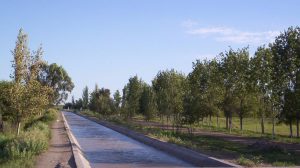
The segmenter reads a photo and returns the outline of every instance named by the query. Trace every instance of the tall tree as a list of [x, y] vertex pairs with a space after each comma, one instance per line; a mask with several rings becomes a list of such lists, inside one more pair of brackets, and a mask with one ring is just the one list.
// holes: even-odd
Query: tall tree
[[131, 119], [138, 111], [139, 113], [140, 103], [140, 98], [142, 91], [142, 87], [143, 89], [144, 82], [141, 80], [136, 76], [130, 78], [128, 84], [127, 83], [128, 88], [128, 92], [126, 96], [126, 100], [128, 107], [127, 105], [126, 118]]
[[[287, 102], [294, 102], [291, 100], [286, 100], [291, 98], [295, 98], [295, 96], [290, 96], [291, 92], [295, 92], [297, 83], [296, 76], [300, 69], [300, 27], [292, 28], [294, 27], [289, 27], [286, 31], [277, 36], [274, 43], [273, 42], [271, 46], [274, 57], [273, 58], [274, 62], [273, 71], [273, 81], [274, 91], [275, 103], [277, 111], [284, 113], [288, 112], [284, 106], [286, 105], [288, 106], [292, 103], [284, 103]], [[281, 114], [281, 116], [289, 116], [287, 115]], [[293, 109], [297, 109], [295, 106]], [[292, 126], [289, 127], [292, 129]]]
[[113, 96], [114, 101], [114, 105], [117, 112], [119, 113], [121, 103], [122, 99], [121, 95], [120, 94], [119, 90], [116, 90]]
[[89, 91], [87, 86], [83, 89], [82, 98], [83, 109], [87, 109], [88, 108], [89, 100]]
[[270, 96], [272, 92], [271, 84], [272, 76], [272, 58], [273, 56], [270, 48], [267, 48], [264, 46], [260, 47], [259, 47], [255, 53], [254, 57], [250, 59], [251, 73], [252, 92], [254, 92], [257, 98], [258, 104], [258, 114], [261, 119], [261, 131], [263, 135], [265, 132], [265, 118], [271, 108], [270, 107]]
[[167, 71], [163, 71], [159, 72], [153, 81], [153, 87], [156, 93], [157, 97], [157, 103], [160, 113], [168, 118], [173, 117], [173, 126], [174, 126], [178, 127], [181, 123], [181, 117], [183, 112], [184, 104], [184, 98], [186, 83], [186, 78], [183, 74], [176, 71], [172, 69], [173, 70]]
[[39, 81], [44, 85], [50, 87], [54, 90], [53, 102], [57, 105], [65, 101], [68, 97], [68, 93], [69, 93], [73, 90], [74, 86], [73, 82], [72, 82], [71, 78], [63, 67], [58, 65], [55, 63], [49, 65], [45, 64], [42, 68], [42, 71], [39, 76]]
[[50, 103], [49, 98], [52, 94], [52, 89], [46, 86], [42, 86], [36, 79], [41, 70], [41, 64], [43, 61], [41, 60], [42, 50], [40, 47], [36, 52], [30, 53], [27, 44], [27, 35], [20, 29], [15, 48], [12, 53], [14, 58], [13, 63], [14, 73], [11, 77], [15, 80], [9, 93], [10, 103], [10, 109], [13, 113], [12, 118], [15, 123], [18, 136], [20, 131], [21, 126], [21, 122], [25, 121], [34, 115], [39, 113], [44, 110], [49, 103]]
[[145, 116], [145, 120], [148, 121], [151, 119], [153, 119], [155, 116], [157, 111], [156, 102], [155, 94], [151, 87], [146, 85], [143, 88], [143, 89], [140, 100], [140, 113], [144, 115]]

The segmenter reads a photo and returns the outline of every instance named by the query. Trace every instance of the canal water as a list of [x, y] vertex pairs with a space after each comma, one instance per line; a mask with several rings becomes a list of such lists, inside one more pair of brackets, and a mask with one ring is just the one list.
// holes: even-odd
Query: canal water
[[84, 118], [73, 113], [67, 112], [63, 112], [73, 134], [77, 140], [83, 151], [87, 159], [90, 163], [91, 167], [102, 167], [106, 168], [125, 167], [137, 167], [135, 168], [144, 167], [191, 167], [193, 166], [170, 155], [151, 147], [137, 141], [115, 131], [91, 121]]

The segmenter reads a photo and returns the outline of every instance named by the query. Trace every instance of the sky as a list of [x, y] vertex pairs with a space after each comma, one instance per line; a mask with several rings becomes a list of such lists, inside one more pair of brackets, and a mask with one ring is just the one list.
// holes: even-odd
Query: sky
[[188, 0], [25, 0], [2, 0], [0, 4], [0, 80], [10, 80], [12, 55], [10, 50], [13, 50], [19, 29], [23, 28], [29, 37], [29, 46], [31, 50], [36, 50], [42, 44], [44, 51], [43, 57], [49, 64], [56, 63], [64, 67], [71, 77], [75, 85], [72, 95], [77, 99], [81, 97], [82, 90], [86, 85], [92, 90], [96, 83], [101, 87], [110, 88], [112, 93], [116, 90], [122, 90], [130, 77], [137, 75], [149, 84], [159, 70], [173, 69], [186, 74], [192, 71], [192, 63], [199, 59], [211, 59], [230, 48], [236, 49], [249, 46], [250, 54], [253, 55], [257, 47], [272, 42], [279, 33], [291, 26], [300, 26], [300, 1], [294, 0]]

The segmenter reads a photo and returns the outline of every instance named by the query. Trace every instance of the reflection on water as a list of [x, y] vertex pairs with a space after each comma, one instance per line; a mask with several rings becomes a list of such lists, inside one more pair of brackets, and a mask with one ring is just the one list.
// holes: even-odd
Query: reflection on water
[[76, 138], [92, 167], [191, 167], [187, 163], [144, 144], [130, 138], [101, 125], [69, 112], [64, 112], [65, 117], [68, 123], [73, 134]]

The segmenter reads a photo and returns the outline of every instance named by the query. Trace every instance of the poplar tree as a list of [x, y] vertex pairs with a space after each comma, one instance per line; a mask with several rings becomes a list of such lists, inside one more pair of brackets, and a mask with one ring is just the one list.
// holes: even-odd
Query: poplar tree
[[83, 109], [87, 109], [88, 108], [89, 100], [89, 91], [87, 86], [83, 89], [82, 98]]

